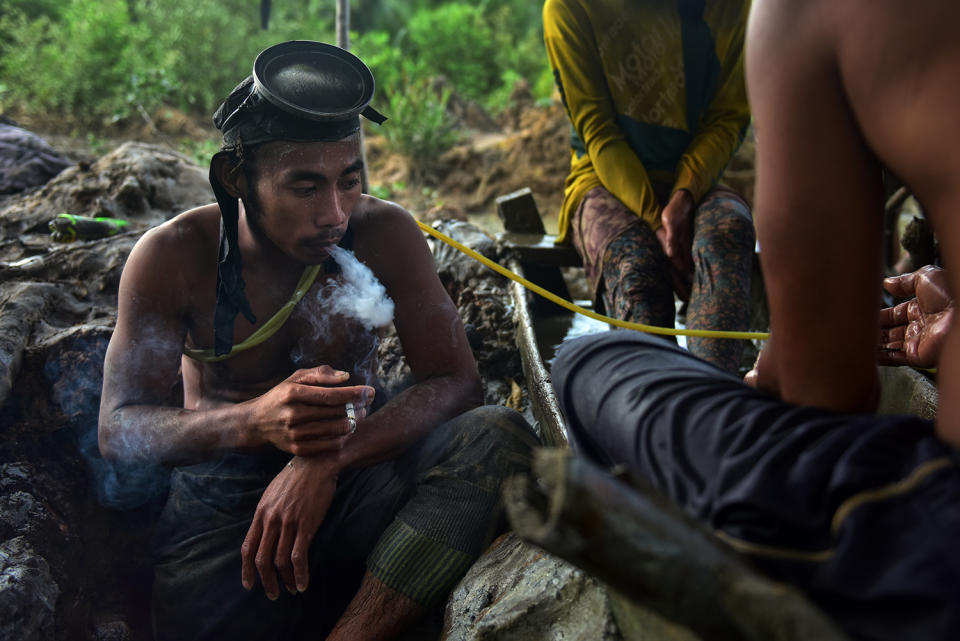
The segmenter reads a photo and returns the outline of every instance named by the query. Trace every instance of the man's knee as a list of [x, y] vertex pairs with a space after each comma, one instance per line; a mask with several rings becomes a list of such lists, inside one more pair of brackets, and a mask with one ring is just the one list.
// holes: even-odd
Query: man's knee
[[533, 448], [538, 446], [539, 442], [532, 428], [518, 412], [507, 407], [490, 405], [473, 409], [448, 422], [444, 430], [451, 452], [449, 463], [464, 471], [473, 470], [498, 484], [501, 479], [528, 468]]
[[466, 429], [475, 433], [477, 438], [489, 441], [499, 447], [508, 449], [515, 452], [528, 454], [531, 449], [539, 445], [537, 437], [533, 429], [519, 412], [504, 406], [494, 405], [488, 405], [471, 410], [464, 415], [464, 421], [467, 425]]
[[704, 201], [697, 211], [694, 246], [699, 247], [714, 246], [719, 244], [730, 250], [738, 251], [738, 253], [749, 253], [753, 251], [756, 241], [755, 227], [749, 208], [739, 199], [731, 197], [713, 197]]

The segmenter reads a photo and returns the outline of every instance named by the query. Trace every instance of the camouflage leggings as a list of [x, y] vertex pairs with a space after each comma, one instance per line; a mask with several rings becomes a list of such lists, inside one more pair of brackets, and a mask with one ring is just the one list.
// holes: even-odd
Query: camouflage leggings
[[[755, 235], [751, 214], [744, 202], [733, 193], [725, 190], [715, 190], [707, 195], [695, 211], [692, 252], [694, 275], [687, 313], [687, 327], [700, 329], [743, 330], [748, 328], [750, 313], [750, 282]], [[595, 299], [601, 299], [609, 315], [629, 321], [668, 327], [674, 327], [675, 309], [670, 267], [653, 230], [639, 220], [616, 199], [607, 194], [593, 203], [585, 202], [583, 215], [589, 215], [591, 209], [622, 209], [622, 212], [612, 211], [600, 212], [599, 217], [611, 220], [621, 216], [631, 216], [631, 223], [607, 244], [596, 267]], [[744, 345], [741, 340], [688, 338], [690, 352], [730, 372], [738, 372]]]

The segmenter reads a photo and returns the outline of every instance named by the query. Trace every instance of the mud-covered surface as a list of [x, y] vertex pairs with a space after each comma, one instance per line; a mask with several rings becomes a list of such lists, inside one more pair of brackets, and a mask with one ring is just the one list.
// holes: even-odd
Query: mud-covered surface
[[97, 217], [121, 218], [128, 221], [130, 232], [141, 232], [185, 210], [214, 201], [205, 170], [195, 165], [185, 156], [161, 146], [127, 142], [94, 162], [81, 162], [65, 170], [43, 186], [15, 199], [9, 199], [0, 204], [0, 261], [11, 262], [35, 255], [45, 254], [54, 243], [49, 236], [48, 222], [61, 213]]
[[[149, 538], [163, 492], [143, 504], [143, 487], [163, 487], [157, 470], [118, 468], [105, 464], [97, 452], [96, 433], [104, 354], [116, 320], [116, 292], [123, 263], [142, 232], [182, 210], [211, 200], [204, 170], [163, 147], [138, 143], [123, 146], [101, 159], [71, 167], [41, 188], [0, 204], [0, 392], [0, 639], [150, 639], [147, 604], [152, 573], [149, 558]], [[521, 368], [513, 341], [511, 313], [503, 281], [455, 252], [438, 248], [438, 268], [442, 281], [462, 313], [487, 391], [487, 402], [525, 409]], [[133, 230], [114, 237], [63, 244], [52, 242], [45, 223], [62, 211], [88, 216], [105, 215], [130, 220]], [[383, 343], [381, 372], [395, 389], [408, 383], [398, 341], [390, 336]], [[472, 226], [461, 226], [445, 230], [492, 257], [496, 249], [491, 239]]]
[[0, 117], [0, 195], [18, 194], [44, 184], [72, 164], [71, 160], [55, 150], [46, 140], [32, 132], [4, 121]]
[[387, 151], [385, 139], [377, 135], [367, 137], [367, 155], [371, 185], [391, 187], [391, 197], [426, 219], [437, 217], [466, 219], [490, 231], [500, 231], [494, 215], [496, 198], [524, 187], [531, 189], [549, 230], [556, 228], [556, 218], [562, 201], [564, 181], [570, 165], [570, 126], [560, 103], [543, 106], [536, 105], [528, 91], [521, 85], [515, 91], [508, 108], [495, 119], [474, 117], [466, 120], [463, 141], [441, 155], [420, 180], [414, 180], [409, 162], [400, 155]]

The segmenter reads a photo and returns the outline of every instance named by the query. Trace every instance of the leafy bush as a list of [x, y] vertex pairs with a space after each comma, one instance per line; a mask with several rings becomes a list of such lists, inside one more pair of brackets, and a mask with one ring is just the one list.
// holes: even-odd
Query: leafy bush
[[351, 51], [363, 60], [366, 65], [370, 67], [375, 79], [375, 93], [373, 101], [375, 106], [381, 102], [389, 99], [389, 94], [395, 92], [404, 83], [404, 79], [414, 75], [412, 64], [402, 50], [393, 44], [391, 35], [383, 31], [373, 31], [361, 34], [352, 34], [351, 39]]
[[407, 48], [416, 65], [417, 76], [442, 75], [462, 93], [471, 99], [481, 99], [498, 85], [501, 70], [494, 63], [497, 57], [496, 44], [489, 26], [484, 17], [477, 7], [467, 4], [451, 3], [416, 14], [409, 23]]
[[162, 70], [149, 65], [150, 35], [143, 26], [129, 21], [125, 3], [120, 0], [74, 0], [62, 8], [62, 20], [54, 21], [44, 15], [32, 20], [25, 13], [13, 12], [4, 16], [0, 29], [8, 38], [0, 51], [0, 70], [7, 83], [9, 96], [32, 110], [72, 115], [80, 122], [126, 116], [137, 103], [150, 108], [166, 97], [174, 85]]
[[17, 102], [29, 111], [68, 115], [79, 124], [94, 124], [129, 117], [141, 109], [150, 111], [164, 102], [208, 115], [240, 80], [251, 72], [252, 62], [258, 51], [280, 41], [290, 39], [328, 39], [331, 29], [330, 17], [324, 11], [309, 17], [308, 10], [317, 0], [286, 1], [286, 12], [275, 12], [269, 32], [260, 30], [258, 10], [245, 0], [196, 1], [188, 4], [180, 0], [155, 0], [137, 5], [135, 20], [130, 13], [130, 5], [123, 0], [69, 0], [61, 5], [59, 16], [35, 15], [13, 9], [0, 18], [0, 34], [6, 35], [0, 48], [0, 72], [7, 88], [3, 99]]
[[[259, 3], [241, 0], [0, 0], [0, 110], [13, 106], [86, 128], [103, 126], [168, 104], [207, 118], [223, 98], [247, 74], [257, 53], [267, 46], [288, 39], [332, 40], [335, 4], [329, 0], [288, 0], [273, 2], [269, 31], [260, 28]], [[495, 112], [503, 107], [517, 78], [527, 78], [537, 97], [549, 96], [553, 85], [543, 49], [539, 2], [524, 0], [478, 0], [472, 3], [437, 0], [353, 0], [352, 21], [359, 31], [352, 39], [353, 49], [373, 70], [378, 84], [374, 104], [384, 106], [392, 118], [389, 129], [409, 129], [399, 114], [422, 110], [424, 131], [433, 122], [436, 130], [444, 133], [450, 123], [439, 120], [439, 102], [425, 91], [429, 80], [441, 74], [455, 91]], [[394, 136], [419, 146], [417, 131], [406, 131]], [[428, 104], [413, 106], [409, 90], [424, 96]], [[438, 138], [439, 143], [449, 140], [448, 131]]]
[[383, 132], [389, 149], [403, 154], [410, 160], [413, 178], [419, 179], [427, 169], [436, 163], [439, 156], [459, 141], [459, 134], [446, 108], [450, 95], [450, 89], [445, 89], [439, 96], [427, 77], [412, 80], [403, 87], [388, 94], [387, 112], [390, 119], [383, 126]]
[[157, 62], [182, 82], [174, 98], [178, 107], [209, 115], [238, 83], [252, 72], [253, 60], [260, 51], [277, 42], [294, 39], [329, 40], [332, 33], [333, 2], [320, 4], [313, 0], [275, 2], [268, 31], [260, 29], [258, 3], [241, 0], [199, 1], [187, 3], [182, 0], [156, 0], [145, 5], [141, 19], [153, 34], [158, 51]]

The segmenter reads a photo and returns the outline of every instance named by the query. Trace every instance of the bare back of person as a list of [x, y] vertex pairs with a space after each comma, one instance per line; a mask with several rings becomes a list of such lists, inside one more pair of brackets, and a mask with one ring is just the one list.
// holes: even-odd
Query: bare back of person
[[[872, 410], [878, 394], [876, 355], [881, 268], [882, 199], [881, 166], [886, 167], [908, 185], [934, 223], [945, 257], [960, 256], [960, 229], [949, 214], [960, 200], [960, 153], [960, 124], [955, 116], [960, 106], [960, 42], [956, 39], [960, 7], [950, 0], [833, 3], [823, 0], [801, 3], [772, 0], [756, 4], [751, 15], [747, 48], [748, 85], [758, 134], [757, 220], [761, 254], [770, 303], [773, 338], [758, 371], [760, 385], [778, 392], [785, 400], [843, 411]], [[952, 390], [960, 387], [960, 334], [952, 331], [940, 362], [941, 400], [938, 424], [942, 438], [960, 443], [960, 399]], [[955, 272], [949, 285], [952, 296], [960, 294]]]

